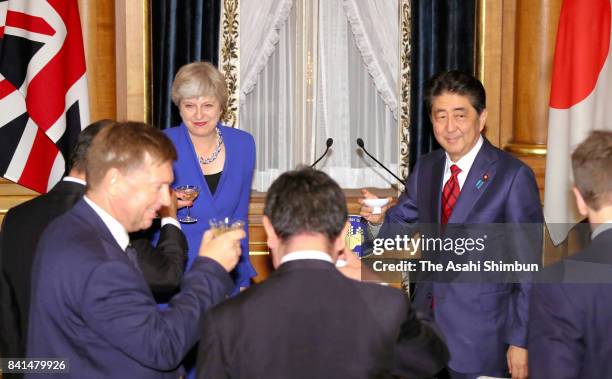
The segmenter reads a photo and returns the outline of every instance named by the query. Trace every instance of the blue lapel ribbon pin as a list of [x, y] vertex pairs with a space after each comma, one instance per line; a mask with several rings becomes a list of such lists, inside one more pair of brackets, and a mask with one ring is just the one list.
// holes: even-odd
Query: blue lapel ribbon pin
[[488, 174], [484, 174], [482, 178], [477, 181], [476, 185], [477, 189], [480, 189], [489, 178]]

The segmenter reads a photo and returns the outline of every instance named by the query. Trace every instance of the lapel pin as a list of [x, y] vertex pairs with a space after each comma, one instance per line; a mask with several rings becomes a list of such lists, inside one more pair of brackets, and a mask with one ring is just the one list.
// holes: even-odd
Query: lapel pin
[[489, 178], [488, 174], [484, 174], [482, 178], [477, 181], [476, 185], [477, 189], [480, 189]]

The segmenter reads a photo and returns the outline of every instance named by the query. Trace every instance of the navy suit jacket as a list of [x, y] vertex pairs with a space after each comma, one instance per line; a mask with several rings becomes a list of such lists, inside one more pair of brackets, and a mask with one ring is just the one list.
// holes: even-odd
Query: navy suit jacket
[[529, 343], [529, 354], [530, 378], [537, 379], [543, 378], [568, 379], [612, 378], [612, 300], [612, 230], [607, 230], [596, 236], [588, 248], [551, 267], [546, 270], [546, 280], [560, 279], [557, 283], [544, 283], [534, 285], [530, 310]]
[[406, 295], [399, 290], [348, 279], [339, 272], [333, 264], [321, 260], [303, 259], [284, 263], [265, 281], [252, 287], [211, 310], [206, 319], [198, 357], [198, 378], [228, 378], [389, 378], [393, 375], [409, 378], [429, 378], [443, 368], [448, 359], [448, 353], [442, 341], [429, 326], [418, 321]]
[[219, 264], [208, 258], [197, 258], [190, 271], [183, 276], [180, 293], [172, 298], [167, 309], [159, 309], [141, 273], [130, 261], [101, 219], [84, 200], [80, 200], [72, 209], [54, 221], [44, 233], [39, 244], [33, 270], [32, 296], [27, 351], [28, 357], [59, 357], [68, 359], [70, 377], [81, 378], [150, 378], [163, 377], [171, 370], [175, 369], [199, 336], [201, 317], [208, 308], [226, 297], [233, 287], [232, 279]]
[[[529, 294], [530, 284], [458, 283], [427, 283], [416, 285], [414, 306], [425, 311], [430, 310], [431, 296], [435, 297], [434, 318], [446, 340], [451, 354], [450, 367], [457, 372], [503, 376], [507, 370], [506, 351], [508, 345], [526, 347]], [[449, 224], [534, 223], [543, 223], [543, 217], [539, 193], [533, 172], [521, 161], [493, 146], [484, 138], [484, 142], [473, 163], [449, 220]], [[439, 223], [441, 219], [441, 197], [446, 156], [443, 150], [439, 149], [420, 158], [407, 181], [405, 191], [400, 197], [397, 204], [387, 211], [380, 235], [386, 235], [395, 223]], [[477, 186], [479, 180], [484, 182]]]
[[[85, 186], [79, 183], [62, 180], [47, 193], [30, 200], [10, 209], [3, 221], [0, 260], [7, 287], [0, 294], [0, 305], [6, 313], [3, 317], [10, 326], [6, 328], [8, 332], [0, 334], [0, 354], [6, 357], [21, 357], [25, 354], [31, 287], [32, 267], [38, 242], [46, 227], [55, 219], [70, 209], [84, 194]], [[176, 292], [185, 268], [187, 245], [185, 237], [179, 229], [168, 224], [162, 228], [158, 243], [155, 249], [150, 242], [149, 230], [130, 234], [131, 242], [138, 252], [139, 265], [158, 302], [165, 302]]]

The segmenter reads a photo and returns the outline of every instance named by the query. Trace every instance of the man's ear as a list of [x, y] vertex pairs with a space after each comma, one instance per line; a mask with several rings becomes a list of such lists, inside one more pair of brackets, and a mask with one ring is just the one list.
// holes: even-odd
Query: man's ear
[[273, 227], [268, 217], [264, 215], [262, 219], [263, 224], [267, 237], [267, 243], [271, 250], [276, 250], [280, 244], [280, 240]]
[[103, 185], [107, 193], [114, 197], [119, 193], [122, 175], [120, 171], [116, 168], [112, 167], [107, 172], [103, 180]]
[[333, 252], [338, 252], [343, 251], [346, 245], [346, 237], [350, 223], [347, 221], [344, 226], [339, 236], [338, 235], [334, 241]]
[[588, 212], [589, 208], [584, 199], [578, 188], [574, 186], [572, 189], [576, 200], [576, 203], [578, 210], [582, 216], [587, 217], [588, 217]]
[[482, 132], [486, 124], [488, 113], [487, 109], [483, 109], [480, 114], [479, 117], [479, 122], [480, 132]]

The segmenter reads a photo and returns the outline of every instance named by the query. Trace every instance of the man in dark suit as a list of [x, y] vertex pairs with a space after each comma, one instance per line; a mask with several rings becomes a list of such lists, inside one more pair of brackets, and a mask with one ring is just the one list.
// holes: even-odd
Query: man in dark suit
[[575, 185], [574, 192], [578, 209], [583, 216], [588, 216], [592, 231], [591, 245], [582, 251], [545, 270], [543, 282], [534, 285], [530, 310], [529, 343], [530, 379], [549, 378], [562, 379], [612, 378], [612, 276], [612, 170], [612, 131], [594, 131], [583, 143], [578, 146], [572, 155], [572, 163]]
[[71, 209], [52, 222], [42, 235], [37, 251], [32, 272], [32, 295], [28, 334], [27, 355], [31, 357], [60, 357], [69, 360], [69, 375], [76, 378], [120, 377], [141, 378], [166, 377], [176, 367], [198, 338], [201, 317], [210, 306], [224, 299], [232, 291], [233, 283], [228, 273], [236, 264], [240, 255], [240, 241], [245, 235], [244, 231], [235, 231], [216, 238], [209, 232], [203, 236], [200, 255], [181, 281], [181, 292], [170, 299], [167, 309], [159, 310], [137, 262], [136, 251], [130, 244], [128, 233], [149, 228], [161, 207], [171, 205], [169, 185], [173, 182], [172, 162], [176, 157], [176, 152], [170, 140], [160, 131], [145, 124], [135, 123], [114, 123], [100, 130], [87, 151], [85, 165], [87, 180], [87, 192]]
[[[485, 91], [482, 83], [472, 76], [458, 71], [439, 73], [426, 84], [425, 100], [433, 126], [434, 135], [442, 148], [419, 158], [407, 181], [405, 190], [394, 207], [386, 206], [382, 214], [372, 214], [372, 208], [366, 206], [361, 198], [361, 213], [375, 230], [384, 221], [380, 234], [384, 235], [399, 224], [411, 223], [428, 224], [452, 224], [543, 223], [543, 217], [538, 190], [533, 172], [524, 163], [490, 144], [481, 134], [485, 126], [487, 116]], [[482, 375], [507, 378], [509, 370], [513, 378], [527, 378], [527, 328], [529, 283], [449, 283], [435, 282], [416, 284], [414, 304], [417, 308], [430, 311], [443, 334], [451, 352], [449, 371], [452, 378], [475, 378]], [[364, 190], [364, 198], [374, 198], [372, 194]]]
[[[70, 159], [71, 167], [69, 174], [47, 193], [10, 209], [3, 221], [3, 236], [0, 240], [3, 252], [0, 257], [8, 288], [2, 297], [3, 312], [11, 312], [12, 327], [7, 329], [8, 333], [0, 336], [5, 348], [0, 352], [0, 356], [11, 357], [24, 357], [29, 310], [32, 265], [38, 241], [46, 227], [56, 218], [70, 209], [85, 193], [85, 155], [93, 138], [106, 126], [113, 123], [109, 120], [101, 120], [90, 125], [81, 132]], [[140, 232], [130, 235], [131, 242], [138, 252], [138, 262], [145, 278], [158, 301], [163, 302], [177, 291], [184, 269], [187, 257], [187, 242], [176, 219], [176, 205], [172, 202], [169, 207], [160, 208], [162, 229], [158, 243], [155, 248], [151, 245], [148, 233]]]
[[[443, 367], [449, 357], [444, 344], [429, 327], [418, 321], [405, 294], [398, 290], [371, 283], [364, 283], [345, 277], [335, 266], [338, 254], [344, 250], [347, 224], [347, 209], [343, 192], [335, 182], [324, 173], [307, 168], [282, 174], [268, 190], [263, 220], [274, 265], [277, 269], [268, 279], [211, 310], [206, 319], [198, 357], [198, 377], [206, 378], [389, 378], [393, 375], [412, 378], [430, 377]], [[351, 265], [359, 259], [345, 252]]]
[[[15, 318], [18, 313], [14, 299], [14, 295], [12, 289], [8, 284], [5, 273], [2, 269], [2, 263], [0, 259], [0, 357], [20, 357], [18, 348], [19, 344], [19, 334], [17, 329], [18, 323]], [[0, 243], [0, 257], [2, 253], [2, 246]], [[0, 230], [0, 242], [2, 239], [2, 233]]]

